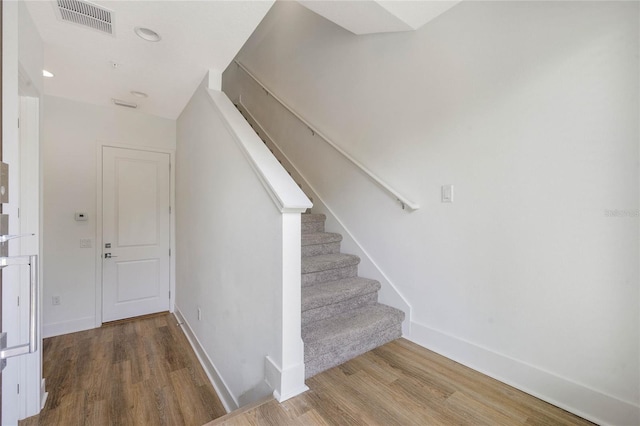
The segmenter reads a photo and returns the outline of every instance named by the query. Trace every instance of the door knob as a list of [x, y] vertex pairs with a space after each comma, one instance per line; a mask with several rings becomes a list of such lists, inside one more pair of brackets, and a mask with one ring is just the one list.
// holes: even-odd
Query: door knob
[[112, 256], [112, 254], [110, 253], [105, 253], [104, 257], [108, 259], [111, 258], [115, 258], [119, 256]]

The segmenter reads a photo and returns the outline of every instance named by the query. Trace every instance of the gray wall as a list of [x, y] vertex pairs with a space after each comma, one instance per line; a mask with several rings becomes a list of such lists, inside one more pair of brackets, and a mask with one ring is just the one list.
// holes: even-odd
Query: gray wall
[[[359, 161], [423, 207], [409, 214], [285, 113], [233, 64], [224, 74], [223, 87], [231, 99], [241, 98], [260, 113], [264, 125], [296, 166], [412, 306], [412, 330], [408, 338], [589, 418], [614, 423], [638, 421], [639, 387], [638, 206], [638, 114], [638, 4], [634, 2], [463, 2], [415, 32], [355, 36], [293, 2], [277, 2], [237, 57], [271, 89]], [[440, 203], [440, 186], [455, 184], [455, 203]]]

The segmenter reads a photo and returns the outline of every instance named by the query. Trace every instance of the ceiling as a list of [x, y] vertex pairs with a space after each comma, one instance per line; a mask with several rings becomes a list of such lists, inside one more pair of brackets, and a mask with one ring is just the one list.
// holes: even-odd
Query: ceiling
[[425, 0], [417, 1], [387, 0], [346, 1], [307, 0], [297, 0], [300, 4], [357, 35], [388, 32], [409, 31], [417, 29], [459, 3], [462, 0]]
[[[230, 1], [208, 0], [187, 1], [183, 0], [98, 0], [91, 3], [112, 10], [114, 35], [106, 34], [96, 30], [61, 20], [56, 13], [56, 0], [25, 0], [27, 8], [44, 42], [44, 67], [55, 75], [44, 79], [44, 94], [67, 98], [87, 103], [122, 108], [113, 104], [112, 98], [136, 104], [140, 111], [171, 119], [177, 118], [208, 70], [223, 72], [273, 4], [274, 0], [236, 0]], [[414, 30], [455, 5], [460, 0], [416, 1], [328, 1], [298, 0], [303, 5], [355, 34]], [[159, 42], [145, 41], [134, 33], [134, 27], [148, 27], [162, 36]], [[131, 91], [147, 93], [147, 98], [136, 97]]]
[[[112, 98], [136, 103], [140, 111], [172, 119], [176, 119], [209, 69], [223, 72], [272, 5], [274, 1], [166, 1], [154, 0], [132, 1], [93, 1], [93, 3], [112, 10], [115, 37], [86, 27], [60, 20], [55, 13], [55, 1], [43, 1], [26, 1], [27, 8], [44, 42], [44, 66], [56, 76], [44, 79], [44, 90], [47, 95], [59, 96], [97, 105], [112, 105]], [[151, 28], [163, 38], [158, 42], [148, 42], [138, 37], [133, 31], [137, 26]], [[132, 95], [131, 91], [148, 93], [147, 99]]]

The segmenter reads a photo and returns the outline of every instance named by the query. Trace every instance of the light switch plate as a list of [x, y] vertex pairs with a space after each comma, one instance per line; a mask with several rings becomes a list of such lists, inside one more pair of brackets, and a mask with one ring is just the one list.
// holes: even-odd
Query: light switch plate
[[452, 184], [446, 184], [441, 187], [441, 201], [444, 203], [453, 203], [454, 188]]
[[80, 239], [80, 248], [91, 248], [92, 246], [92, 240], [90, 239]]

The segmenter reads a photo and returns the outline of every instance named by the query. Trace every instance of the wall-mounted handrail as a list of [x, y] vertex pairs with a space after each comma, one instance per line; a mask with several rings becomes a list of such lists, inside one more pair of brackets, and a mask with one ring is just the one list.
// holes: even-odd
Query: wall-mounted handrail
[[241, 69], [259, 85], [263, 88], [267, 94], [271, 96], [296, 118], [306, 125], [311, 132], [313, 136], [317, 135], [328, 144], [341, 154], [383, 189], [393, 196], [400, 204], [403, 209], [408, 209], [412, 211], [419, 209], [420, 206], [406, 198], [393, 188], [391, 187], [375, 174], [332, 141], [326, 136], [318, 130], [303, 117], [290, 107], [267, 87], [248, 69], [238, 60], [234, 60], [237, 66]]

